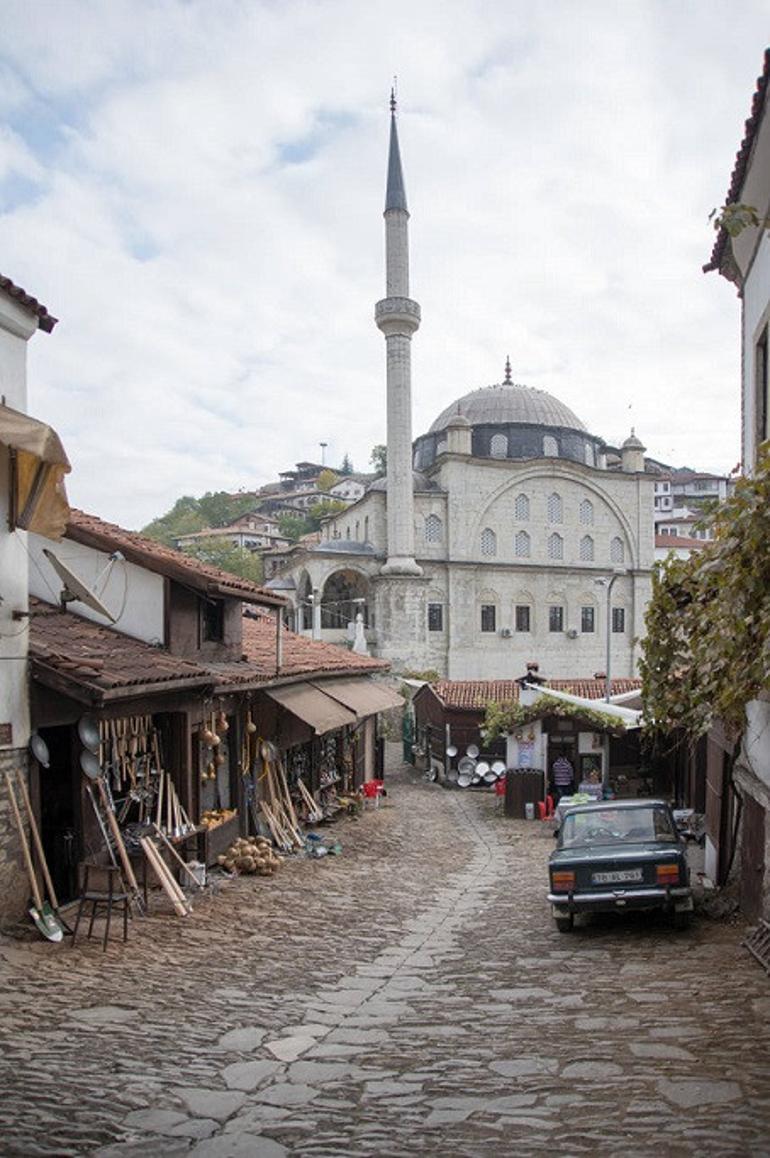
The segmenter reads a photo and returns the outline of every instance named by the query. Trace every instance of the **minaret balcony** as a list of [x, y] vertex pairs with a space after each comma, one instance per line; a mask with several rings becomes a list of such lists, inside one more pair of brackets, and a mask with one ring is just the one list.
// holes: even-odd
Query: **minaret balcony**
[[411, 335], [419, 328], [421, 317], [419, 304], [410, 298], [402, 297], [388, 297], [377, 302], [375, 308], [375, 323], [387, 337], [390, 334], [404, 334]]

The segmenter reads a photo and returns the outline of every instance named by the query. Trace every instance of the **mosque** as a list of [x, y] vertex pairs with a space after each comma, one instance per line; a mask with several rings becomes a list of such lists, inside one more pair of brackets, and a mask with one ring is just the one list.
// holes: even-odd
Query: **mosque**
[[613, 677], [634, 676], [653, 561], [653, 475], [645, 470], [644, 447], [634, 433], [617, 449], [590, 433], [573, 411], [547, 392], [513, 382], [508, 360], [502, 382], [469, 392], [448, 406], [413, 443], [411, 405], [411, 342], [420, 325], [420, 307], [409, 295], [408, 213], [397, 130], [395, 102], [392, 98], [385, 212], [386, 296], [375, 305], [375, 323], [385, 336], [387, 387], [387, 476], [372, 483], [358, 502], [325, 521], [320, 543], [298, 545], [268, 558], [272, 587], [289, 597], [295, 628], [321, 640], [353, 640], [353, 624], [360, 615], [357, 648], [365, 635], [369, 652], [389, 660], [396, 671], [435, 672], [452, 680], [511, 679], [535, 662], [547, 678], [586, 678], [604, 670], [610, 646]]

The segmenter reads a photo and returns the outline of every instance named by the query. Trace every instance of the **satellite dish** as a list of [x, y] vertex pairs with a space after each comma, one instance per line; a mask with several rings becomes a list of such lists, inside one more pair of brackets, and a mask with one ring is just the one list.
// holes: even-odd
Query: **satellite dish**
[[48, 549], [43, 548], [43, 552], [64, 584], [60, 597], [62, 609], [66, 610], [66, 604], [70, 602], [80, 602], [107, 619], [113, 624], [117, 620], [93, 592], [77, 576]]

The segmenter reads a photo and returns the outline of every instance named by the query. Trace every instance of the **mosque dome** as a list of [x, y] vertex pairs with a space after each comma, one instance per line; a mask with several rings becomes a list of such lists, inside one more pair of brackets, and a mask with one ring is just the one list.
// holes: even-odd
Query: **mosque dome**
[[510, 383], [504, 383], [474, 390], [454, 402], [441, 413], [431, 426], [428, 433], [435, 433], [447, 429], [459, 415], [466, 418], [471, 426], [518, 424], [532, 426], [564, 428], [570, 430], [586, 432], [586, 427], [568, 407], [549, 393], [532, 387]]
[[[416, 439], [413, 448], [413, 468], [418, 471], [428, 471], [445, 453], [464, 453], [476, 458], [519, 461], [535, 459], [566, 459], [594, 468], [603, 468], [603, 441], [592, 434], [570, 408], [546, 391], [512, 382], [510, 361], [506, 360], [504, 382], [471, 391], [449, 405], [436, 419], [426, 433]], [[455, 441], [450, 443], [450, 431], [468, 427], [469, 438], [465, 449]]]

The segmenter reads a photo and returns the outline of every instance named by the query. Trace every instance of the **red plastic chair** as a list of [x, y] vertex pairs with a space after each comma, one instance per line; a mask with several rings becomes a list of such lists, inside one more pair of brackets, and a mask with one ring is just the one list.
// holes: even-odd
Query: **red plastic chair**
[[378, 807], [380, 797], [384, 789], [384, 782], [379, 779], [374, 779], [366, 782], [362, 785], [362, 790], [365, 803], [373, 803], [374, 807]]

